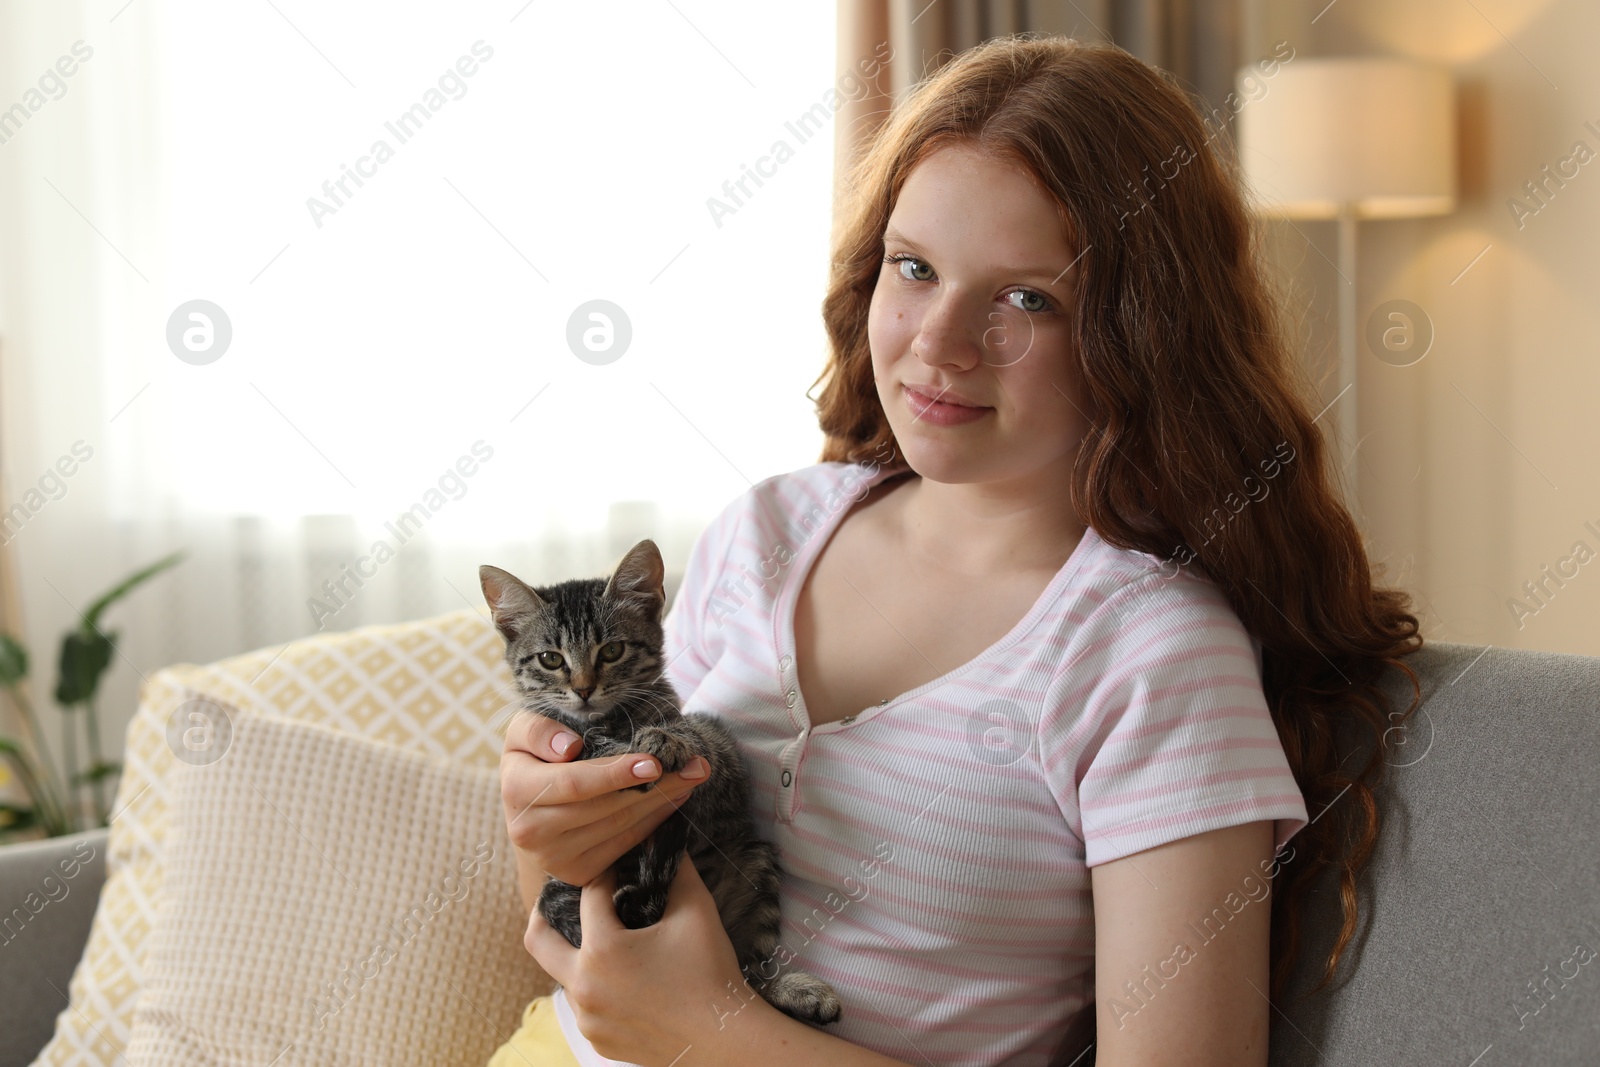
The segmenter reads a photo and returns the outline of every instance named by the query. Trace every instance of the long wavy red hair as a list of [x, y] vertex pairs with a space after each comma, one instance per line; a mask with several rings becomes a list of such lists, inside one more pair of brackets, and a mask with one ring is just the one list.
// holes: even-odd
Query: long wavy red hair
[[[831, 352], [814, 386], [826, 461], [876, 462], [898, 452], [874, 385], [867, 331], [868, 312], [884, 251], [883, 230], [906, 178], [923, 158], [953, 143], [973, 146], [1022, 168], [1056, 201], [1067, 245], [1077, 251], [1073, 356], [1093, 407], [1069, 492], [1078, 515], [1111, 544], [1195, 567], [1217, 584], [1263, 651], [1263, 688], [1292, 770], [1314, 819], [1292, 842], [1273, 892], [1271, 997], [1280, 999], [1300, 944], [1299, 913], [1312, 885], [1329, 866], [1338, 871], [1343, 921], [1314, 992], [1328, 983], [1359, 924], [1358, 879], [1381, 829], [1373, 791], [1384, 773], [1385, 734], [1407, 720], [1420, 702], [1420, 685], [1403, 657], [1421, 647], [1418, 622], [1404, 591], [1376, 587], [1361, 536], [1337, 489], [1328, 448], [1310, 412], [1311, 385], [1289, 344], [1287, 301], [1262, 268], [1260, 241], [1232, 155], [1212, 147], [1226, 133], [1210, 125], [1172, 76], [1111, 45], [1024, 35], [994, 39], [955, 57], [900, 101], [851, 168], [823, 308]], [[1392, 714], [1378, 680], [1392, 666], [1408, 675], [1414, 695], [1404, 712]], [[1363, 766], [1345, 771], [1341, 743], [1371, 739]]]

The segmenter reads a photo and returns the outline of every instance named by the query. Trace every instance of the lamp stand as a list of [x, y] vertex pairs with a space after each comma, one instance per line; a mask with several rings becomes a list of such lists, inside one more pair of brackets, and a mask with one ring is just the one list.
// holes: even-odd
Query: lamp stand
[[1354, 517], [1360, 515], [1357, 503], [1357, 361], [1357, 216], [1353, 204], [1340, 205], [1337, 217], [1338, 241], [1338, 270], [1341, 277], [1338, 306], [1338, 330], [1340, 346], [1339, 388], [1342, 393], [1336, 402], [1339, 449], [1347, 506]]

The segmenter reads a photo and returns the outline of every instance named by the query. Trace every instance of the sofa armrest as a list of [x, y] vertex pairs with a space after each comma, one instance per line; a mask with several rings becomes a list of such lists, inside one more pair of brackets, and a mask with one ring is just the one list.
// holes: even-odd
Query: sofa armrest
[[83, 952], [104, 880], [108, 829], [95, 830], [0, 848], [0, 1034], [8, 1035], [0, 1044], [0, 1067], [28, 1067], [52, 1035], [57, 1015], [67, 1006], [68, 984]]

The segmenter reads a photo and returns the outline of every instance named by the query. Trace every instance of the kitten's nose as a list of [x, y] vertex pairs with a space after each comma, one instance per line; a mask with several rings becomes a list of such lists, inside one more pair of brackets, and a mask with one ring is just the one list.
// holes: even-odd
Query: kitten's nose
[[595, 685], [581, 687], [573, 686], [573, 691], [579, 696], [582, 701], [587, 702], [589, 697], [595, 691]]

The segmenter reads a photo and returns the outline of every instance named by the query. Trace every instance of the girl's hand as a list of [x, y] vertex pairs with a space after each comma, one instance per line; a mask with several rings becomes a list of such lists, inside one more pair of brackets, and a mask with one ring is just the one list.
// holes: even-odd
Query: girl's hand
[[[710, 772], [700, 756], [681, 772], [662, 776], [652, 789], [638, 793], [625, 788], [656, 780], [662, 768], [654, 757], [629, 755], [574, 762], [582, 750], [582, 741], [560, 724], [543, 715], [521, 711], [508, 724], [501, 762], [502, 798], [510, 842], [533, 859], [544, 872], [572, 885], [585, 885], [653, 831]], [[696, 761], [705, 769], [694, 775]]]
[[612, 903], [616, 875], [610, 869], [583, 887], [580, 905], [583, 948], [575, 949], [533, 909], [524, 943], [541, 967], [562, 985], [581, 1032], [602, 1056], [635, 1064], [675, 1064], [690, 1046], [699, 1049], [686, 1063], [718, 1062], [711, 1052], [723, 1026], [741, 1011], [749, 1017], [770, 1008], [744, 982], [737, 959], [712, 897], [692, 863], [685, 857], [673, 882], [662, 919], [652, 926], [631, 931], [620, 923]]

